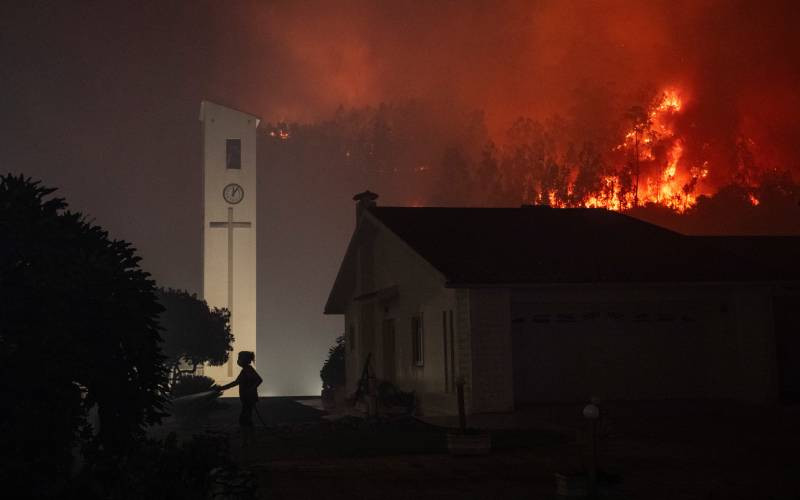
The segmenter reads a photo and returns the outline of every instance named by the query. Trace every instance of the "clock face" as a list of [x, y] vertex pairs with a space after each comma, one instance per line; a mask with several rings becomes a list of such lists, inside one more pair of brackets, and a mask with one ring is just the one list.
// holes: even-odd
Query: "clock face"
[[226, 201], [231, 204], [236, 204], [242, 201], [244, 195], [244, 191], [242, 187], [236, 183], [232, 183], [225, 186], [223, 190], [223, 196]]

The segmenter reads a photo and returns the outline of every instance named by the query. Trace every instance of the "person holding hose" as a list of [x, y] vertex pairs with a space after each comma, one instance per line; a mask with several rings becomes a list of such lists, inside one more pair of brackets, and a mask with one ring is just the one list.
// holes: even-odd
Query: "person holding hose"
[[252, 413], [258, 400], [258, 395], [257, 388], [262, 383], [262, 379], [255, 370], [252, 365], [255, 358], [254, 353], [249, 351], [242, 351], [238, 353], [237, 363], [242, 369], [236, 379], [228, 384], [218, 387], [220, 392], [235, 386], [239, 386], [239, 396], [241, 404], [241, 411], [239, 420], [242, 430], [242, 445], [247, 446], [251, 444], [254, 430]]

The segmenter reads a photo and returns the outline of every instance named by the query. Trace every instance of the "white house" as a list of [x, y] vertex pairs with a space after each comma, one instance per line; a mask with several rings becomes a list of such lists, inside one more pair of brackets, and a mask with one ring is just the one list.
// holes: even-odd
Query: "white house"
[[348, 392], [354, 391], [367, 356], [371, 353], [376, 376], [417, 394], [423, 413], [455, 413], [455, 381], [463, 376], [468, 412], [505, 412], [532, 403], [584, 401], [593, 396], [608, 399], [728, 398], [765, 403], [800, 396], [800, 323], [797, 312], [800, 308], [800, 238], [738, 238], [685, 236], [615, 212], [598, 209], [508, 208], [439, 208], [377, 207], [375, 193], [356, 194], [356, 226], [325, 308], [326, 314], [344, 314]]

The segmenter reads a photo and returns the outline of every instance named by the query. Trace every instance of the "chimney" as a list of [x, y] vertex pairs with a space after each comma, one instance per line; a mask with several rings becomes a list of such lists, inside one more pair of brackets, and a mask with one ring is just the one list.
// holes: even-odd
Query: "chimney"
[[378, 198], [378, 194], [372, 192], [367, 190], [353, 196], [353, 200], [357, 202], [356, 205], [356, 221], [357, 223], [363, 211], [376, 206], [375, 200]]

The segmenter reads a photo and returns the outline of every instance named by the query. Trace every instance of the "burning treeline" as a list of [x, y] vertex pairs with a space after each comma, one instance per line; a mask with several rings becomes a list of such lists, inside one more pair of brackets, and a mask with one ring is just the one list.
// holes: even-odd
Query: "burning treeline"
[[[276, 129], [276, 154], [292, 151], [296, 160], [304, 158], [335, 176], [349, 173], [376, 188], [396, 204], [507, 206], [542, 204], [563, 207], [596, 207], [660, 215], [680, 230], [687, 221], [705, 221], [689, 228], [696, 233], [722, 229], [708, 213], [728, 213], [727, 219], [744, 220], [754, 214], [774, 214], [764, 219], [797, 218], [797, 196], [794, 185], [800, 174], [800, 64], [800, 4], [741, 0], [563, 1], [475, 1], [446, 3], [353, 2], [332, 7], [320, 2], [309, 16], [308, 5], [280, 6], [258, 15], [248, 12], [254, 44], [278, 45], [279, 72], [257, 60], [266, 79], [256, 92], [244, 91], [241, 95], [261, 104], [266, 117], [305, 121], [314, 125], [283, 125], [291, 136], [281, 140]], [[754, 222], [730, 230], [766, 230]], [[731, 207], [741, 207], [734, 218]]]
[[[760, 204], [759, 193], [762, 182], [782, 182], [785, 189], [794, 189], [789, 169], [770, 168], [757, 162], [755, 152], [757, 146], [751, 138], [741, 135], [735, 138], [735, 147], [725, 164], [715, 165], [711, 144], [696, 142], [689, 131], [679, 128], [686, 100], [678, 88], [669, 87], [653, 95], [645, 106], [633, 105], [618, 118], [614, 128], [619, 131], [616, 144], [612, 136], [598, 143], [569, 139], [569, 123], [557, 117], [542, 123], [521, 117], [512, 126], [498, 147], [490, 142], [477, 163], [455, 151], [450, 151], [442, 168], [452, 178], [473, 179], [478, 185], [471, 187], [476, 191], [467, 197], [463, 191], [447, 202], [457, 202], [459, 198], [472, 198], [472, 202], [483, 205], [529, 204], [562, 207], [604, 208], [617, 211], [657, 205], [680, 214], [695, 207], [699, 197], [713, 195], [721, 186], [736, 186], [745, 191], [748, 202], [753, 205]], [[722, 175], [711, 175], [717, 166]], [[597, 117], [612, 122], [614, 117]]]
[[[742, 135], [710, 145], [691, 134], [696, 127], [683, 119], [683, 113], [692, 111], [692, 103], [685, 90], [671, 86], [651, 93], [644, 103], [629, 106], [618, 116], [597, 117], [607, 122], [608, 136], [596, 135], [584, 141], [579, 117], [554, 117], [541, 121], [520, 116], [500, 137], [490, 137], [482, 112], [431, 112], [430, 107], [418, 102], [349, 109], [340, 108], [331, 119], [307, 125], [281, 123], [267, 126], [265, 136], [273, 157], [294, 164], [304, 163], [318, 167], [318, 174], [334, 183], [337, 177], [355, 181], [351, 189], [368, 184], [398, 203], [412, 205], [481, 206], [547, 205], [557, 207], [585, 207], [625, 211], [689, 233], [788, 233], [800, 231], [800, 189], [788, 168], [776, 168], [761, 158], [759, 146], [752, 138]], [[731, 143], [729, 154], [719, 151]], [[448, 116], [437, 123], [433, 116]]]

